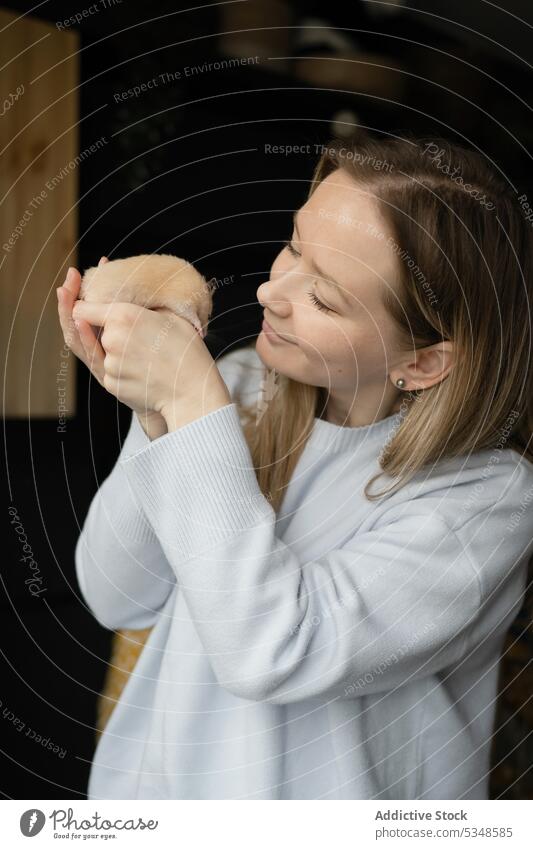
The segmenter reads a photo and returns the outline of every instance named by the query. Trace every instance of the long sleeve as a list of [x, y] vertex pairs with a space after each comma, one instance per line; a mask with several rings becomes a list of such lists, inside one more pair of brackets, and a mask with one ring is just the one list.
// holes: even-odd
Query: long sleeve
[[175, 575], [167, 562], [158, 540], [123, 472], [120, 462], [152, 443], [143, 430], [136, 415], [132, 414], [130, 428], [115, 465], [94, 496], [77, 542], [75, 553], [76, 572], [83, 597], [94, 616], [105, 627], [111, 629], [126, 628], [141, 629], [153, 625], [161, 608], [175, 585]]
[[471, 627], [481, 610], [481, 587], [477, 572], [458, 537], [434, 511], [428, 516], [417, 504], [368, 531], [354, 535], [346, 545], [305, 563], [275, 535], [275, 512], [259, 489], [235, 404], [228, 404], [156, 440], [120, 463], [147, 516], [178, 581], [219, 684], [240, 697], [282, 704], [314, 697], [351, 698], [387, 690], [438, 671], [461, 659]]

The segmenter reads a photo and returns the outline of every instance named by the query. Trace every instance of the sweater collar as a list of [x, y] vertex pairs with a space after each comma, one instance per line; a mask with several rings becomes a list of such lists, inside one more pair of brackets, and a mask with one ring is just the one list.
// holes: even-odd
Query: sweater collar
[[340, 426], [319, 418], [315, 416], [314, 425], [307, 443], [323, 452], [337, 452], [345, 450], [352, 450], [361, 446], [368, 451], [380, 448], [385, 444], [400, 424], [403, 412], [399, 411], [384, 418], [365, 426], [351, 427]]

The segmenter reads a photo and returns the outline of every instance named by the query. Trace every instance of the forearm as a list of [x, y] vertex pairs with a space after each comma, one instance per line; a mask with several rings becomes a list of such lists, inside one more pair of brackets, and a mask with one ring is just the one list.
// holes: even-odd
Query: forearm
[[100, 486], [92, 501], [76, 546], [76, 571], [83, 596], [96, 618], [106, 627], [148, 627], [155, 619], [155, 612], [164, 602], [175, 582], [175, 578], [149, 522], [123, 474], [119, 462], [150, 444], [150, 439], [134, 415], [119, 457], [112, 471]]
[[103, 484], [92, 502], [76, 546], [75, 556], [76, 572], [83, 597], [95, 617], [106, 628], [144, 628], [153, 625], [175, 582], [175, 577], [155, 536], [144, 519], [135, 518], [136, 505], [130, 503], [131, 495], [123, 484], [120, 492]]

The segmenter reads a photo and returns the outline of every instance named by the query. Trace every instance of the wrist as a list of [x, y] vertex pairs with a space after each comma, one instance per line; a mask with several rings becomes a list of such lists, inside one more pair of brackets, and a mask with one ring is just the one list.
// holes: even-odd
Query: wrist
[[148, 438], [152, 441], [167, 433], [168, 431], [166, 422], [163, 416], [159, 412], [151, 411], [147, 413], [136, 412], [135, 414], [141, 426]]
[[167, 403], [161, 410], [161, 414], [164, 419], [169, 432], [176, 430], [206, 415], [232, 403], [231, 397], [227, 388], [224, 383], [224, 386], [218, 386], [198, 400], [193, 402], [187, 399], [184, 399]]

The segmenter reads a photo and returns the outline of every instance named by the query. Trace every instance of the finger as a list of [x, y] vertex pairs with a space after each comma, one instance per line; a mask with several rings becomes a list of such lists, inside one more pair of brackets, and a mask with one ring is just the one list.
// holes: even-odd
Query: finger
[[105, 353], [94, 332], [90, 324], [86, 321], [82, 319], [76, 319], [76, 324], [80, 339], [84, 349], [87, 360], [87, 364], [91, 371], [100, 383], [102, 383], [105, 370], [104, 365]]
[[79, 271], [74, 267], [69, 267], [64, 284], [63, 285], [69, 293], [71, 293], [74, 299], [78, 298], [80, 288], [81, 284], [81, 276]]
[[111, 303], [88, 302], [77, 300], [74, 306], [72, 314], [75, 319], [82, 318], [95, 326], [103, 327], [110, 316], [110, 310], [114, 305]]
[[78, 351], [74, 348], [78, 344], [79, 351], [79, 340], [77, 331], [72, 322], [72, 311], [73, 305], [78, 296], [79, 290], [81, 283], [81, 276], [75, 267], [69, 267], [63, 286], [57, 289], [58, 307], [61, 325], [66, 342], [78, 356]]
[[72, 305], [74, 298], [65, 286], [62, 286], [57, 289], [58, 307], [59, 319], [65, 342], [70, 349], [79, 357], [82, 352], [78, 333], [72, 318]]

